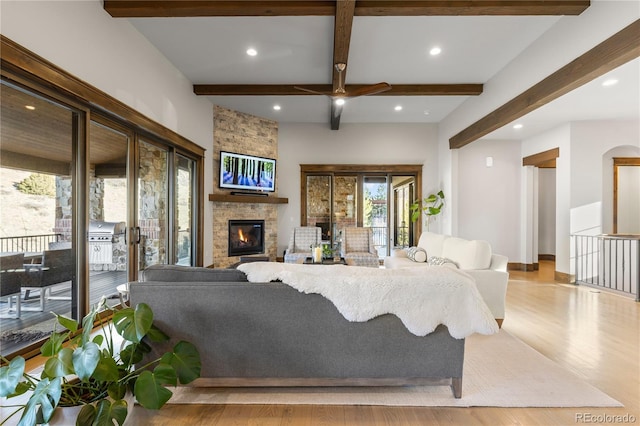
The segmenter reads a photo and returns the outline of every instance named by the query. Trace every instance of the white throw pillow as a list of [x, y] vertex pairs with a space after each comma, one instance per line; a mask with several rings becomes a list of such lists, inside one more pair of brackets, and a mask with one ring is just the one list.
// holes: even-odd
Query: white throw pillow
[[413, 261], [415, 262], [419, 262], [421, 263], [426, 262], [427, 258], [427, 253], [423, 248], [417, 247], [410, 247], [407, 251], [407, 257]]
[[443, 249], [441, 256], [452, 260], [457, 264], [460, 269], [466, 270], [487, 269], [490, 267], [492, 254], [490, 243], [480, 240], [467, 240], [455, 237], [451, 237], [444, 242]]
[[450, 236], [442, 234], [433, 233], [433, 232], [426, 231], [421, 234], [417, 246], [425, 249], [430, 256], [442, 256], [443, 246], [444, 243]]

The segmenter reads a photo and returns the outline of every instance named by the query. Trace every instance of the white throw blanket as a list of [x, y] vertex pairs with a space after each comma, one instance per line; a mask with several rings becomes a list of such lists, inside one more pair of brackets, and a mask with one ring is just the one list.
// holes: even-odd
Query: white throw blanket
[[475, 333], [488, 335], [498, 332], [497, 323], [480, 295], [472, 278], [462, 271], [440, 266], [393, 270], [341, 265], [309, 265], [268, 262], [253, 262], [239, 265], [238, 269], [246, 273], [250, 282], [266, 282], [279, 280], [303, 293], [317, 293], [330, 300], [347, 320], [354, 322], [364, 322], [387, 313], [396, 315], [411, 333], [421, 336], [431, 333], [440, 324], [446, 325], [452, 337], [460, 339]]

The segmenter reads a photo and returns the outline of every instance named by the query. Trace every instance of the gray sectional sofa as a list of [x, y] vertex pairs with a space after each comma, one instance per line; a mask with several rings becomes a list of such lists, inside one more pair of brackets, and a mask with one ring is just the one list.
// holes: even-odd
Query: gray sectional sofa
[[[329, 300], [318, 294], [303, 294], [282, 282], [248, 283], [244, 273], [234, 269], [215, 269], [157, 265], [144, 270], [141, 281], [129, 284], [131, 305], [144, 302], [153, 309], [155, 323], [173, 339], [167, 346], [181, 340], [191, 341], [198, 348], [202, 359], [202, 376], [194, 384], [204, 386], [334, 386], [429, 384], [451, 385], [456, 399], [461, 397], [464, 350], [464, 340], [451, 337], [446, 327], [441, 325], [432, 333], [422, 337], [411, 334], [396, 316], [387, 314], [362, 323], [347, 321]], [[158, 346], [150, 356], [154, 357], [166, 349]]]

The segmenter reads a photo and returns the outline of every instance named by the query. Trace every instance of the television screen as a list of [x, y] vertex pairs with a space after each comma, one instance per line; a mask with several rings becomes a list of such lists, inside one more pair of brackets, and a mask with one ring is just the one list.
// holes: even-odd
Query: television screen
[[221, 151], [220, 156], [220, 188], [270, 192], [275, 192], [275, 178], [276, 160], [254, 156]]

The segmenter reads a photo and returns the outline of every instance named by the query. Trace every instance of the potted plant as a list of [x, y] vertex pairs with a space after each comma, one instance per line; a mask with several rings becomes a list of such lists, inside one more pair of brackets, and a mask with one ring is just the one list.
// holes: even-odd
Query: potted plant
[[[0, 369], [0, 397], [10, 398], [32, 392], [25, 404], [12, 405], [17, 408], [8, 418], [23, 410], [18, 426], [50, 422], [57, 407], [82, 406], [76, 418], [76, 425], [113, 425], [114, 420], [121, 426], [125, 420], [129, 409], [124, 395], [132, 393], [140, 405], [149, 409], [160, 409], [173, 395], [165, 386], [189, 383], [200, 376], [201, 362], [197, 349], [189, 342], [181, 341], [159, 359], [141, 364], [144, 354], [151, 350], [148, 342], [166, 341], [170, 338], [153, 324], [153, 313], [148, 305], [141, 303], [134, 307], [115, 310], [112, 321], [101, 322], [101, 332], [92, 336], [93, 323], [100, 311], [108, 307], [104, 297], [82, 320], [83, 331], [75, 337], [70, 336], [79, 329], [79, 322], [56, 313], [57, 323], [66, 328], [65, 332], [54, 332], [41, 348], [42, 355], [48, 358], [40, 377], [35, 377], [25, 372], [25, 359], [19, 356], [14, 358]], [[9, 361], [2, 357], [4, 364]], [[114, 335], [114, 329], [120, 337]]]
[[415, 201], [410, 207], [411, 213], [411, 219], [413, 223], [420, 217], [420, 213], [423, 212], [426, 216], [426, 228], [429, 230], [430, 221], [442, 212], [442, 208], [444, 207], [445, 196], [442, 190], [441, 190], [436, 193], [430, 194], [421, 201], [419, 200]]

